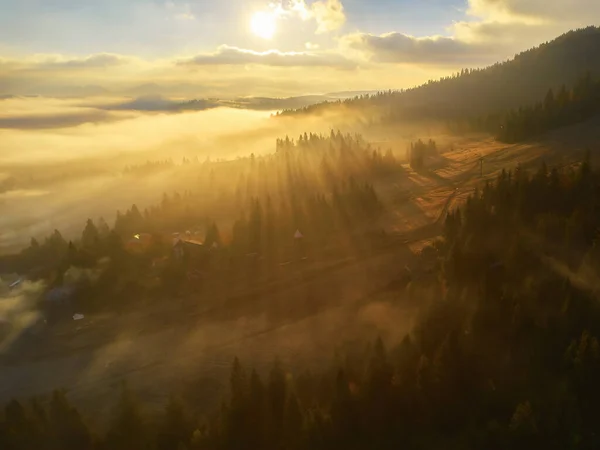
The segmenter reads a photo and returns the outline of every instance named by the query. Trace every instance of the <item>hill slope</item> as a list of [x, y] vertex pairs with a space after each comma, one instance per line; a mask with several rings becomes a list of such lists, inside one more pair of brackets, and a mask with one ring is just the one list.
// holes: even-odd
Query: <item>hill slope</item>
[[[482, 69], [466, 69], [460, 73], [407, 90], [383, 93], [372, 96], [362, 96], [342, 103], [351, 108], [376, 107], [383, 116], [390, 120], [405, 118], [433, 118], [446, 119], [481, 114], [487, 114], [526, 105], [542, 99], [550, 87], [556, 89], [563, 85], [572, 86], [586, 71], [595, 76], [600, 76], [600, 28], [589, 27], [569, 32], [552, 41], [518, 54], [511, 60]], [[283, 112], [284, 115], [317, 112], [329, 108], [339, 106], [342, 102], [313, 105], [303, 109]]]

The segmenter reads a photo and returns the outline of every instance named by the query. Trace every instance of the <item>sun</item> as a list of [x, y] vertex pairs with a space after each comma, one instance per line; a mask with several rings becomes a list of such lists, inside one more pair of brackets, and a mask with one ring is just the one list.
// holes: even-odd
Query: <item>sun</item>
[[276, 31], [276, 18], [274, 14], [263, 12], [257, 12], [252, 16], [251, 23], [251, 28], [253, 33], [257, 36], [267, 40], [271, 39], [274, 35]]

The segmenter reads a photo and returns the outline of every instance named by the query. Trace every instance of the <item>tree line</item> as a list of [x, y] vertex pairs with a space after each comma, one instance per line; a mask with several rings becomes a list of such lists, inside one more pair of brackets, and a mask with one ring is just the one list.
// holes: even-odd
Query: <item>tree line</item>
[[437, 146], [434, 140], [430, 139], [426, 142], [424, 142], [420, 139], [416, 142], [411, 142], [410, 146], [407, 152], [407, 157], [409, 164], [413, 169], [418, 170], [425, 168], [425, 159], [429, 156], [433, 156], [437, 154]]

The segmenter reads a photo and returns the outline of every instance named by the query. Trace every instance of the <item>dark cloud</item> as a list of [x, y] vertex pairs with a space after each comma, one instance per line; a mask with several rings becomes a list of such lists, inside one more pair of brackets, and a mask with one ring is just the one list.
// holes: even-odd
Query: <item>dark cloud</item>
[[479, 44], [462, 41], [455, 38], [438, 36], [419, 38], [396, 32], [379, 35], [375, 35], [363, 33], [348, 35], [342, 38], [342, 43], [351, 48], [365, 53], [373, 62], [390, 63], [450, 64], [479, 62], [489, 55], [489, 48]]
[[258, 52], [227, 46], [221, 46], [213, 53], [201, 54], [186, 60], [180, 61], [179, 64], [184, 65], [260, 65], [280, 67], [327, 67], [349, 69], [355, 68], [357, 64], [338, 54], [332, 53], [285, 52], [281, 52], [276, 50], [271, 50], [264, 52]]
[[[82, 86], [69, 84], [64, 82], [59, 78], [50, 78], [46, 81], [40, 82], [38, 78], [32, 78], [20, 77], [17, 73], [4, 78], [0, 77], [0, 92], [5, 92], [6, 94], [0, 95], [0, 99], [8, 99], [21, 96], [26, 97], [71, 98], [96, 97], [110, 95], [111, 93], [108, 89], [97, 85], [86, 85]], [[52, 83], [56, 80], [56, 85]]]
[[89, 111], [69, 114], [53, 115], [37, 115], [0, 117], [0, 129], [16, 129], [25, 130], [52, 129], [74, 127], [87, 123], [99, 123], [116, 121], [119, 118], [110, 115], [107, 111]]

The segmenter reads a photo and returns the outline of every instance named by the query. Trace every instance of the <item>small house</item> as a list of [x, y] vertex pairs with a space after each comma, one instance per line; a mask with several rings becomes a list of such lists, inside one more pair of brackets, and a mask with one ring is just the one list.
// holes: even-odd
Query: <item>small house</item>
[[133, 236], [125, 243], [125, 247], [129, 252], [134, 253], [142, 253], [148, 250], [153, 243], [154, 243], [154, 239], [152, 235], [147, 233], [141, 233]]
[[173, 255], [176, 259], [190, 264], [197, 265], [204, 263], [207, 257], [207, 250], [201, 242], [189, 239], [176, 239], [173, 245]]

